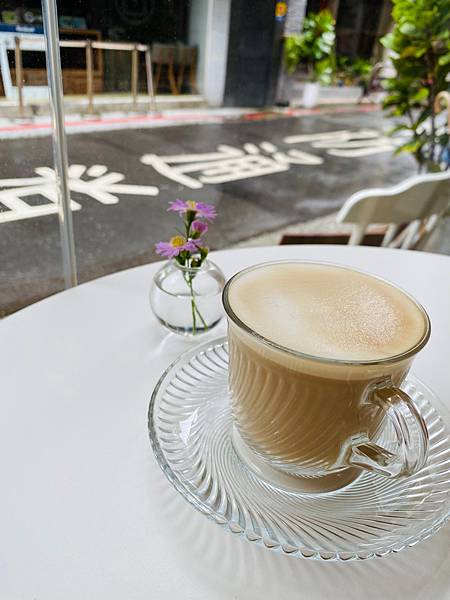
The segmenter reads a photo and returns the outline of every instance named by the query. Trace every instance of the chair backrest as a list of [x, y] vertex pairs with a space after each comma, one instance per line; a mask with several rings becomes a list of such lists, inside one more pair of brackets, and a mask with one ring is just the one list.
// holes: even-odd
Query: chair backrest
[[182, 44], [178, 44], [177, 49], [175, 60], [176, 64], [184, 65], [186, 67], [192, 67], [196, 66], [197, 62], [197, 57], [198, 51], [196, 46], [187, 46]]
[[[343, 223], [353, 223], [353, 230], [349, 244], [359, 244], [363, 238], [367, 227], [371, 224], [387, 224], [388, 227], [382, 243], [383, 246], [398, 246], [404, 248], [412, 248], [424, 243], [450, 204], [450, 171], [415, 176], [391, 188], [386, 188], [361, 190], [350, 197], [338, 213], [337, 221]], [[399, 225], [409, 224], [399, 238], [395, 238]]]
[[152, 44], [152, 63], [157, 64], [166, 65], [173, 64], [176, 54], [177, 50], [177, 46], [165, 44], [157, 43]]

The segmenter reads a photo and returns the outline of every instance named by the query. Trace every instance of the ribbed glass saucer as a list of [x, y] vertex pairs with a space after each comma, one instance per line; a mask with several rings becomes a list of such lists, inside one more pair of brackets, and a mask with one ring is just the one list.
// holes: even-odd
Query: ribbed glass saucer
[[429, 389], [411, 374], [402, 386], [413, 399], [424, 418], [429, 431], [430, 449], [428, 460], [424, 468], [414, 476], [398, 480], [364, 472], [352, 483], [338, 491], [316, 494], [300, 492], [261, 478], [235, 450], [227, 385], [228, 349], [226, 338], [202, 345], [183, 355], [163, 374], [153, 393], [149, 409], [149, 430], [151, 443], [159, 465], [174, 486], [195, 508], [226, 529], [250, 541], [279, 552], [305, 558], [348, 561], [384, 556], [413, 545], [435, 533], [450, 517], [450, 441], [447, 426], [433, 404], [437, 400]]

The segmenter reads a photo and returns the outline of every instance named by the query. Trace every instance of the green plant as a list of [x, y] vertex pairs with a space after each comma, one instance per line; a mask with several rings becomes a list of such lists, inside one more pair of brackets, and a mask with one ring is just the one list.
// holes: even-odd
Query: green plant
[[437, 128], [435, 108], [435, 97], [439, 92], [448, 88], [446, 77], [450, 70], [450, 0], [394, 0], [393, 16], [395, 24], [392, 32], [382, 38], [381, 43], [391, 51], [396, 75], [386, 80], [384, 84], [389, 93], [384, 102], [384, 107], [390, 110], [390, 116], [406, 117], [407, 121], [394, 128], [391, 133], [403, 131], [409, 139], [397, 149], [397, 153], [403, 151], [411, 152], [418, 161], [419, 169], [426, 167], [431, 170], [438, 168], [441, 156], [449, 141], [448, 130]]
[[300, 35], [289, 36], [285, 40], [284, 50], [286, 67], [289, 73], [293, 73], [302, 62], [306, 66], [309, 80], [329, 84], [333, 73], [335, 30], [335, 21], [331, 13], [327, 9], [317, 13], [310, 13], [305, 17], [303, 31]]
[[352, 71], [354, 75], [355, 80], [360, 83], [368, 81], [370, 77], [372, 72], [373, 66], [370, 60], [362, 58], [356, 58], [352, 65]]
[[336, 78], [347, 84], [356, 84], [358, 85], [367, 83], [371, 74], [373, 66], [370, 60], [359, 57], [353, 60], [346, 56], [337, 57]]

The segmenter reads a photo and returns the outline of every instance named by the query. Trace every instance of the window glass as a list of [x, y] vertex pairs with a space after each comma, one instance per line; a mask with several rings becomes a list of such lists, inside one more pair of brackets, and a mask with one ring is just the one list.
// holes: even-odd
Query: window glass
[[[71, 199], [79, 282], [158, 259], [153, 245], [176, 235], [176, 215], [167, 211], [168, 203], [178, 199], [215, 204], [219, 215], [207, 236], [211, 249], [227, 248], [237, 244], [278, 244], [282, 238], [317, 241], [316, 234], [329, 235], [328, 242], [347, 243], [350, 227], [336, 224], [337, 211], [356, 190], [393, 185], [417, 172], [417, 157], [412, 150], [396, 155], [395, 150], [413, 134], [406, 127], [392, 138], [387, 133], [398, 121], [382, 109], [383, 81], [396, 76], [389, 53], [379, 41], [394, 25], [390, 0], [291, 0], [287, 2], [268, 0], [57, 0]], [[0, 9], [0, 253], [0, 313], [5, 314], [64, 288], [53, 162], [42, 12], [39, 0], [3, 0]], [[448, 163], [443, 132], [433, 159], [443, 167]], [[424, 94], [417, 102], [424, 107], [427, 100]], [[444, 131], [440, 120], [435, 132]]]

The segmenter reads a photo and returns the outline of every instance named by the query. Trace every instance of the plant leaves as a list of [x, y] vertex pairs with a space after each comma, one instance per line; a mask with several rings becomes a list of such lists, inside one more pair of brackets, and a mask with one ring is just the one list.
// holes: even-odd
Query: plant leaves
[[417, 31], [416, 26], [412, 23], [406, 21], [406, 22], [402, 23], [399, 28], [400, 33], [407, 36], [414, 35]]
[[408, 46], [403, 51], [400, 55], [400, 58], [404, 58], [411, 57], [419, 58], [425, 54], [426, 52], [426, 47]]
[[406, 124], [401, 124], [394, 127], [387, 131], [387, 135], [391, 136], [400, 131], [408, 130], [409, 131], [413, 131], [411, 127], [412, 126], [410, 126]]
[[392, 48], [394, 41], [394, 37], [393, 33], [388, 33], [379, 40], [382, 45], [387, 48], [390, 49]]
[[438, 64], [441, 66], [445, 66], [449, 64], [450, 64], [450, 52], [442, 56], [438, 59]]
[[411, 138], [399, 147], [396, 152], [411, 152], [423, 165], [429, 160], [435, 161], [436, 155], [448, 144], [441, 134], [441, 127], [436, 130], [437, 123], [431, 124], [434, 118], [433, 103], [435, 95], [439, 92], [448, 89], [448, 79], [450, 60], [450, 0], [392, 0], [394, 25], [390, 33], [381, 38], [381, 42], [388, 50], [397, 75], [383, 82], [383, 87], [389, 91], [383, 105], [390, 115], [396, 117], [408, 117], [408, 124], [401, 123], [389, 133], [402, 132], [407, 135], [411, 130]]
[[410, 97], [411, 102], [421, 102], [429, 97], [429, 89], [424, 87], [423, 87], [413, 95]]
[[[285, 37], [284, 51], [285, 65], [289, 73], [293, 73], [302, 62], [307, 64], [310, 70], [314, 70], [317, 78], [322, 75], [317, 72], [317, 66], [320, 61], [327, 59], [329, 67], [331, 64], [331, 59], [334, 53], [335, 33], [335, 22], [331, 12], [327, 10], [323, 10], [318, 13], [308, 13], [304, 20], [302, 33], [299, 35]], [[323, 68], [321, 72], [324, 77], [326, 75]]]
[[402, 152], [407, 152], [414, 153], [418, 151], [421, 147], [423, 145], [421, 141], [420, 140], [416, 140], [414, 141], [408, 142], [396, 148], [394, 154], [399, 154]]

